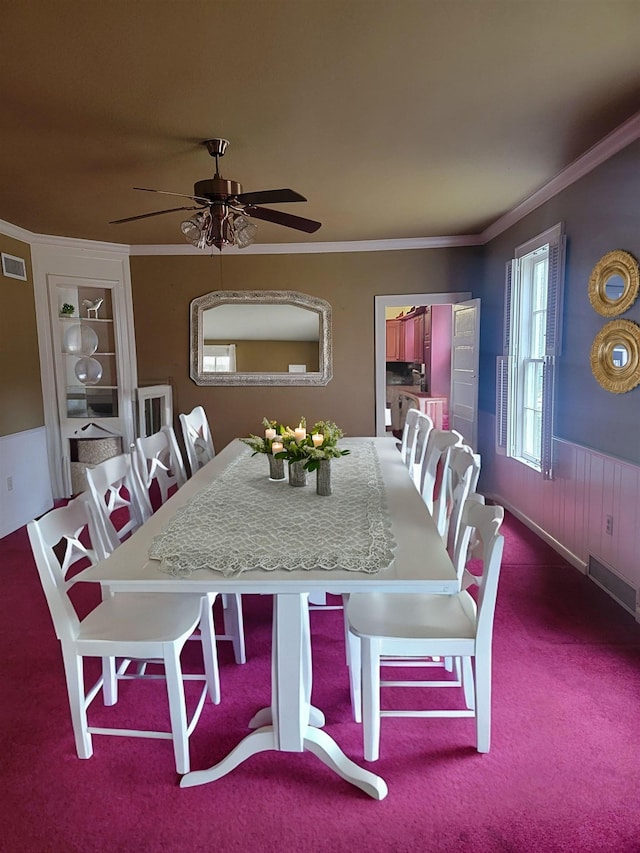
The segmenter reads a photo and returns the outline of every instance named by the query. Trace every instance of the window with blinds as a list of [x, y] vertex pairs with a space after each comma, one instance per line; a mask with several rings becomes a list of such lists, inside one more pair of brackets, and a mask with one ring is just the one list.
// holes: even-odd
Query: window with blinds
[[202, 372], [236, 372], [236, 344], [222, 345], [209, 345], [205, 344], [203, 347], [202, 364]]
[[506, 271], [503, 354], [498, 357], [496, 377], [497, 383], [496, 441], [498, 451], [538, 470], [547, 479], [552, 479], [552, 453], [554, 386], [556, 359], [560, 355], [564, 258], [564, 238], [562, 225], [558, 224], [517, 249], [513, 260], [508, 262]]

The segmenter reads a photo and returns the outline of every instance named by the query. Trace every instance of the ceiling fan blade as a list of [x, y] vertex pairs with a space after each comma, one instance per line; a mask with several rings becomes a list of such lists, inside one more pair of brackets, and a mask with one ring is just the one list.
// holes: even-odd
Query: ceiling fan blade
[[141, 191], [172, 195], [190, 199], [201, 202], [204, 204], [209, 204], [210, 200], [206, 198], [202, 197], [195, 196], [187, 194], [165, 191], [154, 189], [137, 187], [133, 187], [134, 190]]
[[181, 207], [147, 213], [116, 220], [110, 222], [107, 224], [120, 224], [140, 219], [161, 215], [167, 213], [185, 210], [199, 210], [202, 208], [195, 206], [191, 206], [187, 207]]
[[252, 192], [241, 193], [235, 197], [242, 203], [252, 205], [266, 203], [266, 204], [308, 201], [305, 197], [290, 189], [280, 189]]
[[309, 233], [313, 233], [321, 227], [321, 223], [313, 220], [292, 215], [288, 213], [257, 206], [248, 206], [244, 211], [248, 216], [292, 228]]

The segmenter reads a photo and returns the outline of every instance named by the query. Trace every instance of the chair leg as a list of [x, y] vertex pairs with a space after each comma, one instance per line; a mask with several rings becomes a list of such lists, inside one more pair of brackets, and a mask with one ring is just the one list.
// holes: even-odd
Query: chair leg
[[[462, 680], [465, 702], [468, 709], [473, 710], [475, 709], [475, 697], [474, 680], [472, 664], [470, 657], [464, 657], [462, 660]], [[456, 660], [461, 661], [458, 657]]]
[[187, 720], [185, 699], [180, 658], [180, 652], [173, 644], [169, 644], [165, 647], [164, 656], [164, 662], [171, 723], [171, 727], [176, 767], [176, 771], [181, 774], [189, 773], [190, 768], [190, 762], [187, 729]]
[[91, 735], [88, 730], [88, 724], [85, 703], [85, 696], [83, 666], [83, 658], [74, 652], [63, 648], [62, 650], [72, 724], [78, 758], [89, 759], [93, 753]]
[[342, 594], [343, 619], [343, 623], [345, 642], [345, 661], [347, 666], [350, 667], [350, 656], [349, 631], [347, 613], [347, 609], [349, 598], [349, 594]]
[[379, 757], [380, 718], [380, 644], [376, 639], [368, 638], [362, 638], [360, 642], [362, 654], [362, 686], [363, 698], [362, 709], [364, 752], [364, 758], [368, 761], [376, 761]]
[[348, 649], [350, 694], [353, 718], [356, 723], [362, 723], [362, 698], [361, 649], [361, 642], [359, 638], [347, 630], [346, 640]]
[[246, 663], [246, 656], [241, 594], [229, 594], [227, 598], [227, 606], [223, 608], [224, 633], [231, 636], [234, 652], [234, 657], [237, 664], [242, 664]]
[[103, 699], [105, 706], [112, 706], [116, 704], [118, 696], [118, 690], [116, 674], [116, 659], [113, 657], [104, 657], [102, 661], [103, 687]]
[[210, 698], [214, 704], [219, 704], [221, 699], [219, 671], [212, 605], [214, 597], [204, 595], [202, 599], [201, 619], [199, 623], [205, 674]]
[[476, 727], [477, 751], [481, 753], [488, 753], [490, 748], [491, 710], [491, 659], [490, 653], [486, 655], [476, 654], [475, 661], [475, 685], [476, 707]]

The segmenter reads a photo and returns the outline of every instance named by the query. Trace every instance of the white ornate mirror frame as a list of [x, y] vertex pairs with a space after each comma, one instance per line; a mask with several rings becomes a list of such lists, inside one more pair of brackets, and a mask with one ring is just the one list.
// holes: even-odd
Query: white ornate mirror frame
[[[197, 385], [204, 386], [222, 385], [231, 386], [254, 386], [258, 385], [279, 386], [324, 386], [332, 379], [331, 305], [325, 300], [295, 291], [254, 291], [215, 291], [193, 299], [190, 308], [190, 377]], [[203, 370], [204, 326], [203, 314], [206, 310], [223, 305], [253, 305], [257, 304], [294, 306], [316, 313], [318, 317], [318, 372], [281, 372], [275, 373], [263, 372], [207, 372]]]

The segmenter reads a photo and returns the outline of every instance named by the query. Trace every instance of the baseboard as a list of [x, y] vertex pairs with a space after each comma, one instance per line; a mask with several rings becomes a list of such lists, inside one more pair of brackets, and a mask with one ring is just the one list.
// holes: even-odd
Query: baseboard
[[519, 510], [508, 501], [498, 494], [486, 493], [487, 499], [497, 504], [501, 505], [538, 536], [564, 559], [583, 574], [587, 575], [588, 565], [530, 518]]

